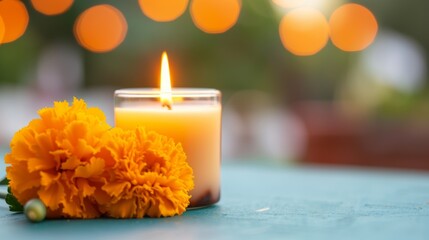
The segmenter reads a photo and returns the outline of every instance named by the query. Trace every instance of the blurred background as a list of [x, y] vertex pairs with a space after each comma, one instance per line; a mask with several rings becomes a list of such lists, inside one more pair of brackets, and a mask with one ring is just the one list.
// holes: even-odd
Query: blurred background
[[403, 1], [289, 0], [136, 0], [124, 1], [102, 0], [81, 1], [65, 0], [0, 0], [0, 148], [7, 149], [13, 134], [36, 116], [39, 108], [52, 105], [55, 100], [71, 100], [73, 96], [85, 99], [90, 106], [98, 106], [106, 113], [109, 123], [113, 124], [113, 91], [120, 88], [139, 87], [158, 87], [161, 54], [164, 50], [168, 51], [173, 85], [177, 87], [203, 87], [220, 89], [223, 94], [223, 161], [263, 161], [269, 163], [291, 164], [300, 163], [337, 164], [429, 170], [429, 99], [428, 70], [429, 32], [426, 25], [429, 2], [423, 0]]

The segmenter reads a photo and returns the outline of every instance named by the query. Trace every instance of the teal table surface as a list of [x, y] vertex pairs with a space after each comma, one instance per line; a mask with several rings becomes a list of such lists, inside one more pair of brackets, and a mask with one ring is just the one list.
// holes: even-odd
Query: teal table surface
[[412, 172], [339, 168], [266, 166], [261, 164], [234, 164], [224, 164], [222, 171], [222, 199], [217, 205], [202, 209], [188, 211], [181, 216], [157, 219], [129, 219], [123, 220], [107, 219], [85, 220], [49, 220], [36, 224], [29, 223], [22, 214], [13, 214], [9, 212], [4, 202], [0, 202], [0, 240], [31, 239], [330, 239], [429, 239], [429, 174]]

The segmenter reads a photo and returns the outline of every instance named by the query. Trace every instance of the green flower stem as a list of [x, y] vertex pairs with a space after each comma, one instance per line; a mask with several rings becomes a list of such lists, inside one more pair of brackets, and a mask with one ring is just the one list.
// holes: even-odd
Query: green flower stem
[[6, 199], [7, 193], [8, 192], [0, 192], [0, 198], [2, 199]]

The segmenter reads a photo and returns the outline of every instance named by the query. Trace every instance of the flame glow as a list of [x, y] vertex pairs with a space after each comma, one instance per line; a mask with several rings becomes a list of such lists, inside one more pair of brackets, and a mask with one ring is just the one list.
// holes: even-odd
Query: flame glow
[[171, 109], [172, 101], [172, 96], [171, 83], [169, 67], [167, 53], [164, 51], [162, 55], [161, 72], [161, 73], [160, 94], [162, 106], [169, 108], [167, 109]]

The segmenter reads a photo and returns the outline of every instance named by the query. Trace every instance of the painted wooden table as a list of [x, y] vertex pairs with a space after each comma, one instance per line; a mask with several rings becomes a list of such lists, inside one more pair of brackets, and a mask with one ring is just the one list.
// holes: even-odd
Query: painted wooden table
[[402, 239], [429, 239], [429, 174], [408, 172], [336, 168], [268, 166], [260, 164], [245, 163], [241, 164], [224, 164], [223, 171], [222, 201], [215, 206], [186, 212], [183, 216], [158, 219], [132, 219], [122, 220], [108, 219], [86, 220], [49, 220], [36, 224], [29, 223], [22, 214], [11, 214], [2, 200], [0, 204], [0, 240], [31, 239], [246, 239]]

